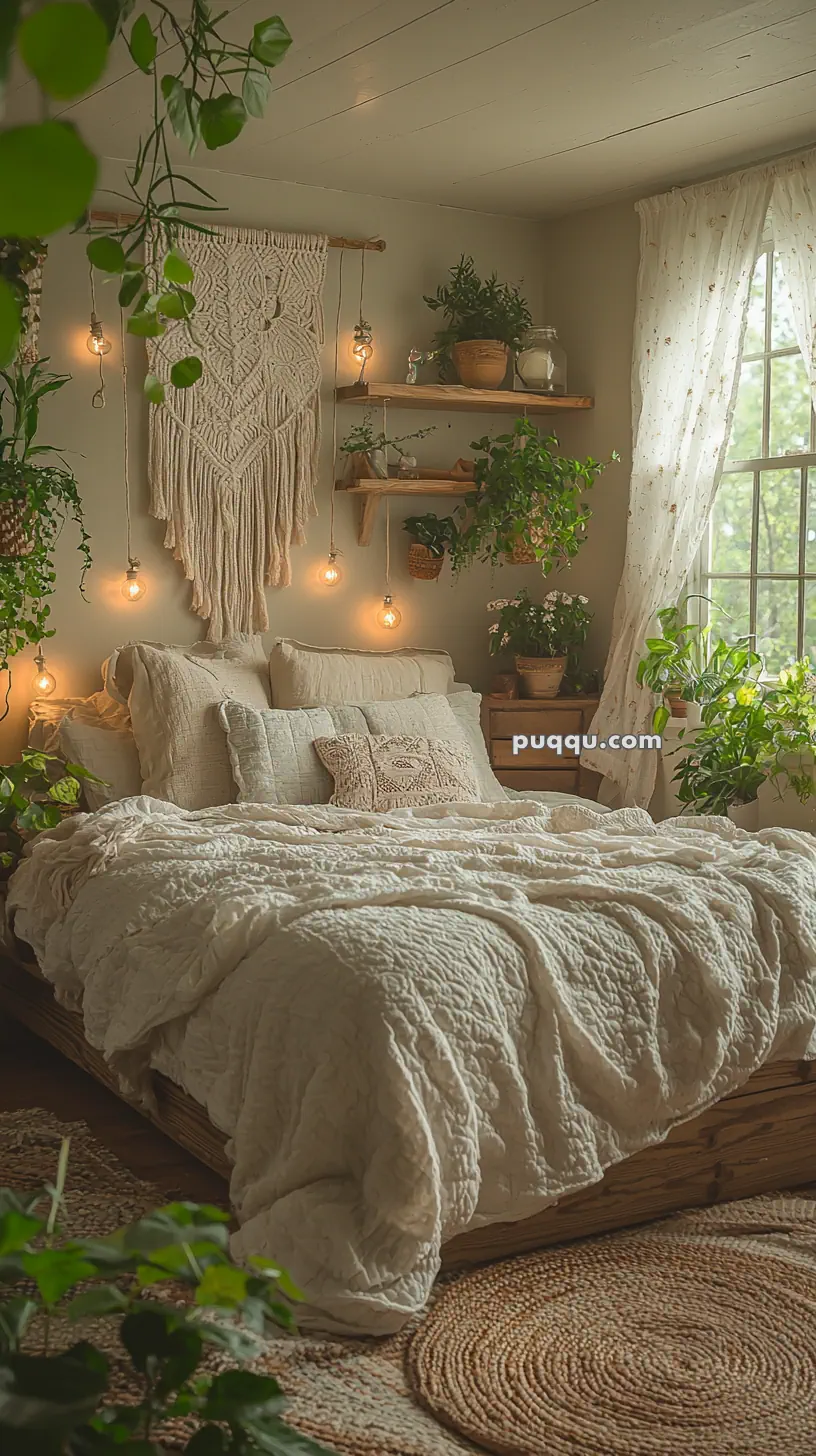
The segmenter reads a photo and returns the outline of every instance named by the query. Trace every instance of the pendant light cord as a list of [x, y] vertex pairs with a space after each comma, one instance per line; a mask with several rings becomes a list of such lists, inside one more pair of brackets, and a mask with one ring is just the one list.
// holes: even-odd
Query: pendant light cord
[[363, 319], [364, 289], [366, 258], [366, 250], [361, 248], [361, 264], [360, 287], [359, 312], [359, 320], [362, 325]]
[[390, 499], [389, 493], [385, 492], [386, 518], [386, 543], [385, 566], [385, 582], [386, 594], [389, 594], [390, 584]]
[[[99, 386], [92, 396], [92, 406], [97, 409], [104, 408], [106, 403], [105, 394], [105, 384], [103, 366], [103, 356], [100, 352], [97, 356], [98, 360]], [[91, 327], [93, 327], [96, 317], [96, 306], [93, 264], [89, 264], [89, 275], [91, 302]]]
[[339, 338], [342, 304], [342, 287], [344, 251], [340, 249], [339, 258], [338, 291], [335, 330], [334, 351], [334, 368], [332, 410], [332, 450], [330, 504], [330, 556], [334, 556], [336, 552], [334, 535], [335, 519], [335, 503], [337, 464], [337, 399], [339, 348]]
[[124, 312], [120, 307], [120, 326], [123, 420], [123, 434], [124, 448], [123, 467], [126, 521], [126, 531], [128, 564], [131, 569], [135, 564], [132, 551], [132, 529], [130, 499], [129, 468], [129, 424], [127, 386], [126, 338]]

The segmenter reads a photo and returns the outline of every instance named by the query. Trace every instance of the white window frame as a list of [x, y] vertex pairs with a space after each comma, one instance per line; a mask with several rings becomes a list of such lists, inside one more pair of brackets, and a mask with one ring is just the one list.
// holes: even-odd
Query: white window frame
[[[742, 573], [711, 573], [709, 569], [711, 544], [710, 521], [707, 526], [689, 586], [689, 591], [716, 600], [717, 581], [736, 580], [749, 582], [749, 635], [755, 641], [758, 585], [763, 581], [794, 581], [798, 582], [796, 658], [804, 654], [805, 602], [805, 584], [816, 581], [816, 570], [806, 571], [808, 496], [808, 471], [813, 470], [816, 477], [816, 415], [811, 401], [810, 451], [804, 453], [773, 456], [769, 455], [771, 359], [801, 356], [797, 345], [776, 349], [772, 347], [773, 242], [766, 238], [757, 256], [768, 255], [765, 284], [765, 338], [762, 352], [743, 354], [740, 364], [761, 361], [764, 367], [763, 412], [761, 435], [761, 456], [751, 459], [726, 461], [720, 477], [732, 473], [753, 474], [752, 521], [750, 570]], [[757, 572], [759, 541], [760, 478], [763, 471], [792, 470], [800, 470], [799, 560], [797, 572]], [[703, 600], [689, 603], [689, 616], [704, 623], [708, 616], [708, 603]]]

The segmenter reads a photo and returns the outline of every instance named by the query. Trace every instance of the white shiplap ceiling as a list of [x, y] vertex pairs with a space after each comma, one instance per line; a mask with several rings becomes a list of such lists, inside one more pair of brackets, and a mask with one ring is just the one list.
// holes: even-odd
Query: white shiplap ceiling
[[[816, 0], [453, 0], [276, 0], [295, 42], [275, 76], [274, 94], [264, 121], [253, 121], [227, 150], [197, 155], [196, 165], [255, 176], [535, 218], [552, 216], [701, 177], [816, 141]], [[150, 84], [123, 53], [118, 54], [94, 94], [66, 111], [104, 156], [129, 159], [148, 116]], [[272, 8], [267, 0], [244, 0], [231, 6], [225, 31], [243, 39]], [[10, 99], [20, 115], [31, 106], [31, 87], [22, 84]]]

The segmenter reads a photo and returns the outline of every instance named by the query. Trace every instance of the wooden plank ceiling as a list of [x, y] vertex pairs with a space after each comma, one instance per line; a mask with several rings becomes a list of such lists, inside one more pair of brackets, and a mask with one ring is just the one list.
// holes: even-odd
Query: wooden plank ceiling
[[[813, 0], [475, 0], [279, 0], [242, 0], [232, 6], [225, 30], [244, 39], [272, 7], [280, 9], [296, 41], [278, 72], [267, 118], [253, 123], [227, 151], [196, 156], [196, 165], [255, 176], [534, 218], [549, 217], [679, 183], [816, 140], [816, 5]], [[108, 157], [130, 158], [145, 120], [149, 83], [120, 51], [93, 96], [64, 110]], [[18, 77], [10, 104], [19, 116], [31, 111], [33, 89]]]

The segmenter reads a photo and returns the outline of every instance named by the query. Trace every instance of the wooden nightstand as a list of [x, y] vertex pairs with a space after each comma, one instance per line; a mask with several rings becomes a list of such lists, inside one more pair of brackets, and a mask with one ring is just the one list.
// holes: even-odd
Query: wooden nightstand
[[601, 775], [582, 767], [578, 759], [566, 751], [560, 757], [554, 749], [523, 749], [513, 755], [513, 735], [565, 735], [586, 733], [597, 708], [598, 696], [560, 697], [552, 699], [502, 699], [485, 695], [482, 701], [482, 726], [494, 772], [501, 783], [509, 788], [560, 791], [596, 799]]

